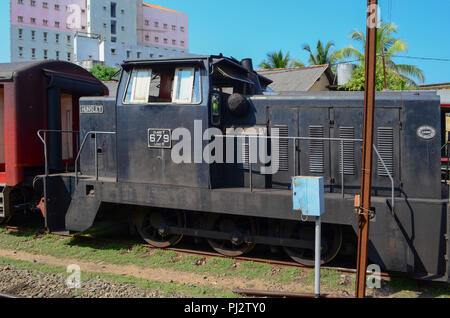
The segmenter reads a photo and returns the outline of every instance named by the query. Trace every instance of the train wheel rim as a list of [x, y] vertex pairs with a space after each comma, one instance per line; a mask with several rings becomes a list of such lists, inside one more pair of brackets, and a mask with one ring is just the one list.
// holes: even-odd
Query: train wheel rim
[[[342, 230], [339, 225], [331, 224], [322, 224], [321, 265], [331, 262], [338, 254], [342, 246]], [[295, 239], [309, 239], [314, 241], [314, 223], [308, 222], [286, 222], [283, 228], [283, 232], [287, 237]], [[312, 267], [315, 265], [314, 254], [315, 256], [314, 250], [312, 250], [301, 248], [283, 247], [288, 256], [296, 262], [308, 267]]]
[[[246, 235], [257, 235], [257, 226], [255, 220], [250, 217], [245, 217], [221, 216], [217, 218], [210, 218], [209, 221], [208, 228], [212, 230], [216, 230], [235, 234], [235, 237], [243, 237]], [[216, 252], [229, 257], [237, 257], [250, 252], [254, 248], [256, 244], [237, 240], [233, 241], [216, 239], [207, 239], [208, 243]]]
[[166, 248], [174, 246], [180, 242], [183, 237], [182, 234], [169, 234], [166, 229], [172, 226], [182, 227], [186, 227], [186, 220], [185, 213], [180, 211], [150, 210], [140, 210], [136, 222], [136, 227], [141, 237], [149, 244], [158, 248]]

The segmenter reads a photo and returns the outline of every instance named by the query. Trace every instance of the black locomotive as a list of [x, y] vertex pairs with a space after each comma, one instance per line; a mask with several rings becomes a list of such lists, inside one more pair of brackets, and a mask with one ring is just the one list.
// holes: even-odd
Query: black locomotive
[[[255, 244], [282, 246], [293, 259], [305, 265], [312, 265], [314, 244], [312, 219], [293, 210], [291, 180], [293, 176], [324, 176], [326, 213], [323, 220], [322, 259], [324, 263], [330, 262], [341, 250], [352, 250], [358, 220], [354, 210], [354, 198], [360, 188], [363, 110], [363, 93], [341, 92], [294, 93], [288, 94], [267, 92], [266, 88], [272, 81], [254, 72], [250, 59], [239, 61], [219, 55], [125, 61], [123, 65], [116, 98], [82, 98], [80, 109], [80, 129], [81, 143], [74, 173], [58, 173], [58, 167], [48, 164], [48, 174], [41, 177], [44, 182], [46, 226], [52, 231], [83, 231], [91, 227], [100, 208], [106, 204], [114, 204], [125, 211], [133, 210], [133, 217], [137, 230], [148, 243], [158, 247], [167, 247], [178, 243], [183, 235], [206, 238], [213, 249], [226, 255], [235, 256], [248, 252]], [[442, 183], [440, 168], [441, 142], [440, 101], [435, 92], [384, 92], [376, 95], [375, 154], [372, 189], [375, 214], [372, 220], [370, 238], [370, 260], [384, 270], [414, 273], [417, 277], [448, 281], [449, 228], [448, 195], [447, 186]], [[59, 152], [48, 148], [48, 162], [58, 162]]]

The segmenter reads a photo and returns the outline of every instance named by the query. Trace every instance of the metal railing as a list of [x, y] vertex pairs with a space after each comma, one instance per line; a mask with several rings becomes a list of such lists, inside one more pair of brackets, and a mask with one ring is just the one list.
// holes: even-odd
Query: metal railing
[[[65, 134], [63, 133], [72, 134], [77, 134], [81, 133], [79, 131], [65, 130], [46, 130], [42, 129], [37, 132], [37, 134], [44, 146], [44, 151], [45, 171], [45, 176], [48, 177], [49, 173], [48, 162], [47, 141], [47, 134], [50, 133], [56, 133]], [[79, 139], [80, 138], [77, 138], [77, 142], [76, 149], [78, 149]], [[41, 133], [44, 133], [44, 136], [41, 135]]]
[[[75, 167], [75, 176], [76, 184], [78, 184], [78, 165], [80, 156], [88, 138], [90, 136], [94, 135], [95, 143], [94, 147], [95, 153], [94, 158], [95, 156], [95, 175], [97, 182], [99, 178], [98, 161], [98, 148], [97, 139], [98, 141], [97, 135], [116, 135], [116, 132], [93, 131], [89, 131], [85, 136], [81, 145], [79, 149], [78, 148], [79, 140], [77, 137], [77, 145], [76, 149], [78, 150], [77, 155], [74, 163]], [[40, 130], [36, 133], [44, 145], [45, 174], [45, 178], [49, 176], [48, 160], [47, 143], [47, 133], [59, 133], [64, 134], [62, 133], [80, 134], [80, 131], [60, 130]], [[41, 136], [43, 132], [44, 136]]]
[[94, 153], [95, 167], [95, 177], [97, 182], [99, 180], [98, 159], [98, 140], [97, 136], [100, 135], [116, 135], [116, 132], [94, 131], [89, 131], [85, 136], [81, 145], [79, 151], [75, 160], [75, 184], [78, 185], [78, 163], [83, 149], [89, 136], [94, 136], [94, 149], [95, 155]]
[[[253, 134], [249, 134], [247, 135], [215, 135], [216, 138], [259, 138], [271, 140], [273, 139], [284, 140], [293, 140], [293, 172], [295, 176], [297, 173], [297, 152], [300, 152], [301, 147], [297, 148], [297, 141], [320, 141], [339, 142], [341, 147], [340, 152], [341, 185], [341, 191], [342, 197], [345, 197], [345, 182], [344, 159], [344, 142], [362, 143], [363, 139], [334, 138], [305, 137], [293, 137], [273, 136], [269, 136]], [[373, 148], [377, 157], [382, 165], [391, 183], [391, 203], [392, 211], [394, 214], [395, 202], [395, 184], [394, 179], [385, 162], [374, 144]], [[252, 156], [250, 144], [248, 148], [249, 162], [249, 181], [250, 191], [253, 192], [253, 172], [251, 160]]]
[[[446, 166], [446, 172], [444, 181], [448, 184], [448, 183], [450, 176], [449, 174], [450, 170], [450, 154], [449, 147], [450, 143], [445, 143], [441, 148], [441, 153], [445, 148], [446, 158], [447, 159]], [[441, 164], [441, 177], [442, 175], [442, 162]]]

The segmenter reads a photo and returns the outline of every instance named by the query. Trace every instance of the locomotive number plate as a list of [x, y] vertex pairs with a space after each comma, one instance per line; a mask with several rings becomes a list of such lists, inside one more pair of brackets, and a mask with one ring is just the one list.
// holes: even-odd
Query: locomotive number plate
[[103, 105], [81, 105], [80, 108], [80, 113], [83, 114], [102, 114], [104, 113], [104, 109]]
[[148, 147], [151, 148], [159, 148], [168, 149], [172, 148], [172, 137], [171, 130], [169, 129], [154, 129], [150, 128], [152, 129], [148, 129]]

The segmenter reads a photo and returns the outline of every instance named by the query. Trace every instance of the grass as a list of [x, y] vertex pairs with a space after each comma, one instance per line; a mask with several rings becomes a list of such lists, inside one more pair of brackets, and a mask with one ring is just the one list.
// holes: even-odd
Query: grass
[[[139, 289], [143, 291], [158, 291], [159, 295], [163, 297], [172, 297], [175, 295], [178, 297], [193, 297], [197, 298], [210, 297], [233, 298], [237, 296], [229, 290], [221, 288], [215, 288], [208, 286], [202, 286], [184, 285], [173, 283], [164, 283], [156, 281], [150, 281], [133, 277], [131, 276], [90, 272], [82, 272], [82, 280], [85, 281], [93, 279], [98, 279], [125, 284], [130, 284], [134, 285]], [[0, 266], [4, 266], [8, 265], [16, 268], [35, 271], [47, 274], [66, 274], [66, 270], [64, 267], [51, 265], [10, 259], [4, 257], [0, 257]], [[75, 291], [75, 296], [82, 296], [82, 290]]]
[[[294, 283], [302, 288], [307, 292], [312, 292], [314, 284], [314, 272], [297, 268], [282, 268], [263, 263], [236, 261], [232, 259], [215, 257], [207, 258], [195, 255], [185, 255], [173, 251], [161, 250], [151, 250], [139, 244], [132, 244], [109, 242], [101, 242], [79, 237], [62, 237], [49, 234], [45, 234], [41, 231], [16, 231], [0, 229], [0, 248], [21, 251], [25, 251], [29, 253], [48, 255], [60, 258], [69, 258], [91, 262], [100, 262], [123, 265], [133, 264], [142, 268], [165, 268], [180, 272], [194, 273], [218, 277], [237, 277], [250, 280], [257, 279], [280, 284]], [[446, 285], [417, 282], [407, 277], [395, 277], [384, 285], [382, 289], [375, 292], [375, 295], [386, 297], [450, 297], [450, 286]], [[355, 280], [354, 275], [348, 275], [344, 282], [340, 272], [328, 270], [321, 270], [321, 288], [326, 293], [335, 293], [346, 292], [351, 295], [354, 293]], [[138, 286], [154, 286], [137, 279]], [[204, 290], [197, 289], [195, 293], [203, 295]], [[99, 236], [98, 232], [89, 232], [93, 236]], [[191, 296], [194, 292], [190, 289], [186, 289]], [[43, 265], [39, 263], [39, 270]], [[102, 233], [105, 229], [99, 229]]]

